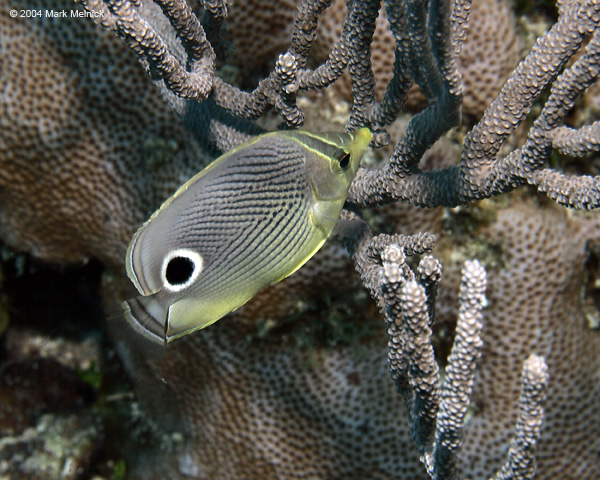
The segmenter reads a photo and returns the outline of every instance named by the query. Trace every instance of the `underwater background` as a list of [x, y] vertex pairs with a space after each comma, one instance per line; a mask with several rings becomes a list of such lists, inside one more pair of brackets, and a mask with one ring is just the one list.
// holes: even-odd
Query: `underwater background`
[[[413, 440], [404, 402], [389, 374], [387, 325], [347, 252], [344, 238], [333, 236], [310, 261], [290, 277], [268, 288], [219, 322], [163, 347], [148, 343], [125, 326], [117, 305], [137, 294], [125, 271], [125, 254], [132, 235], [177, 188], [221, 154], [220, 145], [197, 132], [165, 98], [125, 42], [89, 18], [70, 15], [90, 10], [67, 0], [5, 0], [0, 9], [0, 478], [15, 479], [393, 479], [429, 479]], [[523, 362], [533, 353], [545, 357], [549, 374], [542, 429], [535, 454], [538, 479], [595, 479], [600, 477], [600, 399], [599, 264], [600, 218], [595, 211], [568, 210], [527, 184], [509, 193], [451, 207], [420, 208], [405, 201], [361, 210], [374, 234], [414, 235], [426, 231], [437, 236], [432, 253], [444, 266], [436, 301], [432, 343], [441, 369], [447, 364], [457, 324], [461, 270], [466, 260], [478, 259], [487, 271], [480, 349], [460, 453], [460, 470], [465, 478], [489, 478], [503, 466], [517, 422]], [[458, 61], [464, 87], [461, 124], [441, 137], [420, 159], [419, 168], [427, 172], [459, 164], [465, 139], [519, 63], [572, 2], [484, 0], [472, 4], [468, 31]], [[273, 70], [278, 54], [288, 49], [299, 5], [293, 0], [231, 2], [219, 42], [213, 41], [217, 76], [245, 91], [252, 90]], [[296, 100], [305, 117], [302, 128], [314, 132], [343, 131], [355, 99], [351, 77], [344, 75], [326, 89], [307, 92]], [[394, 71], [394, 33], [384, 14], [378, 17], [369, 60], [376, 82], [374, 94], [381, 101]], [[414, 86], [400, 115], [389, 127], [390, 145], [368, 151], [361, 165], [374, 169], [387, 161], [411, 119], [431, 102]], [[341, 35], [346, 12], [343, 0], [322, 13], [308, 65], [316, 66], [324, 62]], [[571, 128], [599, 124], [600, 90], [596, 81], [584, 92], [564, 122]], [[581, 159], [553, 152], [547, 165], [573, 175], [598, 175], [597, 141]], [[550, 92], [547, 87], [500, 149], [503, 156], [523, 145]], [[276, 130], [283, 119], [270, 110], [256, 120], [257, 129]], [[598, 4], [590, 0], [580, 7], [598, 22]], [[189, 2], [200, 18], [204, 12], [199, 2]], [[600, 34], [597, 29], [585, 39], [584, 47]], [[407, 264], [417, 269], [414, 257]]]

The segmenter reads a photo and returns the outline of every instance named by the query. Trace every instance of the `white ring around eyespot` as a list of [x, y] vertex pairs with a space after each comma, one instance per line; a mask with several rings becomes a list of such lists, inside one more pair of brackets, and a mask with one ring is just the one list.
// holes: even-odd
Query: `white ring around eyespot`
[[[177, 249], [168, 253], [166, 257], [164, 258], [161, 269], [161, 277], [163, 285], [163, 288], [172, 292], [179, 292], [189, 287], [197, 278], [203, 269], [203, 260], [202, 256], [192, 250], [184, 249]], [[176, 257], [184, 257], [189, 259], [194, 265], [194, 270], [188, 281], [182, 284], [176, 285], [171, 285], [166, 278], [166, 272], [169, 262]]]

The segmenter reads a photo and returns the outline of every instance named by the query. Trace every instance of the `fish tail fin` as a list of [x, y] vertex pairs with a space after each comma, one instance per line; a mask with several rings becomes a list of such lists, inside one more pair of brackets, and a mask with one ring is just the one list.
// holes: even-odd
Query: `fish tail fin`
[[166, 357], [170, 350], [166, 348], [166, 343], [155, 335], [152, 335], [133, 319], [132, 311], [127, 302], [116, 302], [106, 309], [106, 322], [113, 347], [117, 350], [126, 370], [132, 378], [143, 379], [144, 375], [140, 375], [139, 370], [144, 363], [140, 362], [140, 358], [152, 358], [158, 366]]
[[125, 301], [121, 303], [121, 315], [135, 332], [152, 341], [164, 345], [167, 341], [166, 333], [167, 319], [167, 314], [158, 304], [155, 298], [156, 294], [147, 296], [139, 296]]

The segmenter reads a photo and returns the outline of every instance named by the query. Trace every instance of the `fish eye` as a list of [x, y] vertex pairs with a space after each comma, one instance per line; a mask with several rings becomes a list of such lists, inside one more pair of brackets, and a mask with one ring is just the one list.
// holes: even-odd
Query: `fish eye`
[[350, 163], [350, 155], [351, 154], [347, 153], [339, 160], [339, 164], [340, 166], [343, 170], [347, 169]]
[[350, 153], [347, 152], [341, 149], [339, 149], [334, 153], [333, 157], [338, 163], [338, 164], [342, 170], [346, 170], [350, 164], [350, 157], [351, 159]]
[[179, 249], [172, 252], [164, 259], [162, 269], [163, 285], [168, 289], [172, 291], [180, 291], [186, 288], [197, 278], [203, 267], [202, 257], [195, 252], [184, 249]]

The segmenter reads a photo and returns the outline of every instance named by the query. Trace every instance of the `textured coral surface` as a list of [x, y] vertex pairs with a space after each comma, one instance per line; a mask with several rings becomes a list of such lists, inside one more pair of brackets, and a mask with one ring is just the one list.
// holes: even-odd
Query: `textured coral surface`
[[[544, 426], [538, 452], [538, 478], [596, 478], [600, 473], [600, 465], [597, 455], [600, 441], [593, 432], [598, 431], [600, 423], [593, 413], [599, 391], [600, 359], [597, 353], [600, 346], [600, 333], [590, 329], [582, 307], [585, 266], [589, 253], [587, 242], [598, 244], [600, 231], [598, 217], [570, 218], [565, 211], [552, 206], [541, 208], [526, 200], [518, 200], [517, 205], [498, 211], [497, 220], [482, 228], [483, 240], [498, 248], [505, 264], [488, 270], [488, 289], [486, 294], [490, 306], [485, 310], [483, 334], [484, 346], [472, 399], [474, 414], [467, 427], [465, 442], [470, 454], [469, 469], [475, 478], [483, 478], [489, 470], [490, 462], [499, 461], [505, 453], [509, 437], [508, 432], [514, 425], [521, 364], [532, 352], [546, 357], [549, 368], [550, 380]], [[577, 450], [576, 458], [570, 455]]]
[[[342, 337], [338, 346], [299, 345], [281, 341], [282, 329], [276, 327], [266, 335], [249, 336], [247, 329], [237, 324], [235, 315], [162, 351], [144, 343], [131, 350], [126, 347], [131, 337], [124, 336], [129, 368], [134, 369], [141, 403], [167, 432], [182, 432], [192, 440], [180, 451], [142, 462], [135, 478], [146, 478], [158, 471], [154, 479], [173, 469], [203, 478], [352, 478], [427, 478], [409, 439], [403, 403], [388, 377], [384, 336], [373, 334], [347, 344]], [[458, 273], [465, 258], [472, 258], [476, 251], [488, 267], [487, 306], [484, 311], [483, 352], [478, 364], [463, 452], [465, 474], [472, 478], [485, 478], [501, 466], [514, 429], [522, 363], [533, 352], [546, 357], [551, 373], [544, 427], [538, 453], [539, 479], [574, 478], [596, 479], [600, 472], [597, 454], [600, 443], [596, 433], [600, 427], [597, 415], [600, 333], [589, 329], [582, 302], [588, 241], [597, 244], [600, 239], [600, 223], [595, 216], [569, 218], [564, 210], [554, 206], [540, 206], [516, 194], [508, 206], [488, 205], [483, 220], [470, 220], [469, 237], [456, 231], [454, 238], [439, 232], [444, 275], [441, 285], [438, 335], [452, 327], [455, 316]], [[413, 218], [407, 226], [398, 221], [401, 230], [419, 227], [434, 231], [443, 225], [443, 210], [425, 211], [412, 208], [396, 212]], [[326, 321], [327, 310], [300, 315], [293, 325], [297, 333], [307, 324]], [[370, 333], [383, 326], [377, 315], [364, 310], [364, 317], [355, 321], [371, 324]], [[465, 219], [453, 219], [445, 225], [461, 229]], [[164, 380], [160, 386], [153, 381], [156, 377]], [[462, 243], [476, 240], [477, 247]]]
[[33, 253], [48, 260], [79, 260], [94, 257], [116, 268], [124, 257], [126, 245], [133, 232], [162, 201], [205, 162], [202, 151], [155, 91], [134, 57], [118, 39], [96, 26], [88, 19], [10, 18], [8, 8], [38, 11], [70, 11], [79, 8], [68, 0], [38, 1], [21, 0], [0, 5], [2, 91], [0, 102], [0, 230], [5, 241], [15, 248]]

